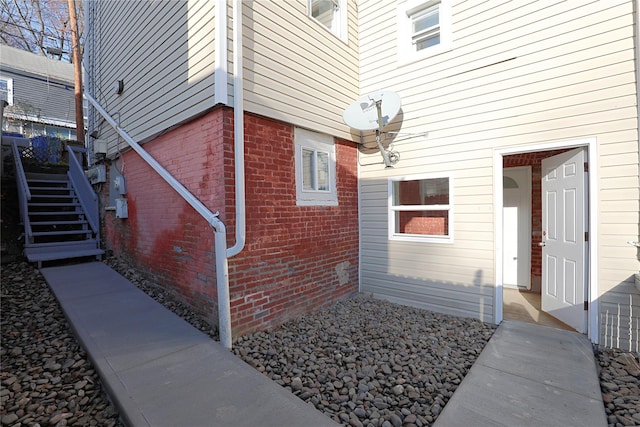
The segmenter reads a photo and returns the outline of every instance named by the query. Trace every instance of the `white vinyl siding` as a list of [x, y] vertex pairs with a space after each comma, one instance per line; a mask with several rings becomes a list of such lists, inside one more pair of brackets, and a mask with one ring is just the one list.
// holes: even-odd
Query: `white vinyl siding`
[[348, 44], [338, 38], [307, 16], [308, 0], [299, 0], [283, 2], [263, 0], [251, 2], [251, 14], [246, 5], [244, 18], [245, 48], [244, 54], [245, 92], [244, 106], [247, 111], [284, 121], [305, 128], [351, 140], [350, 129], [342, 122], [342, 111], [358, 96], [357, 59], [358, 39], [356, 25], [357, 21], [355, 1], [345, 2], [348, 22]]
[[[495, 276], [493, 190], [493, 149], [540, 144], [593, 137], [597, 139], [598, 189], [599, 270], [598, 275], [600, 312], [599, 337], [600, 342], [620, 342], [622, 347], [638, 344], [638, 336], [629, 337], [629, 323], [639, 323], [640, 297], [632, 289], [632, 274], [640, 268], [636, 251], [625, 243], [638, 235], [638, 184], [637, 117], [633, 33], [633, 1], [574, 3], [548, 1], [500, 2], [489, 4], [479, 1], [452, 2], [452, 50], [401, 66], [392, 53], [397, 45], [396, 28], [383, 22], [392, 22], [401, 3], [361, 2], [361, 93], [377, 90], [394, 90], [402, 99], [402, 130], [404, 136], [392, 142], [401, 159], [390, 171], [379, 164], [379, 153], [360, 154], [362, 291], [411, 304], [493, 321]], [[426, 173], [455, 172], [455, 243], [450, 246], [389, 241], [386, 235], [386, 188], [388, 176]], [[373, 141], [374, 133], [368, 133], [365, 140]]]
[[[224, 11], [216, 10], [217, 0], [115, 2], [102, 0], [89, 3], [88, 13], [92, 23], [87, 42], [89, 73], [87, 88], [110, 113], [118, 116], [121, 126], [137, 140], [143, 142], [172, 127], [203, 113], [214, 106], [215, 15], [223, 12], [230, 18], [231, 12], [230, 3]], [[281, 2], [265, 1], [243, 2], [243, 41], [244, 105], [245, 111], [262, 115], [320, 132], [351, 140], [354, 136], [342, 121], [342, 110], [358, 96], [357, 59], [357, 10], [354, 2], [345, 2], [346, 33], [343, 41], [308, 17], [308, 0]], [[100, 137], [108, 140], [110, 154], [114, 151], [117, 139], [113, 130], [103, 124]], [[124, 91], [120, 96], [115, 93], [113, 86], [117, 80], [124, 80]], [[232, 70], [233, 51], [229, 45], [227, 69]], [[229, 95], [229, 105], [233, 106], [233, 97]], [[229, 85], [228, 94], [232, 94], [233, 87]], [[89, 125], [98, 126], [99, 121]]]
[[[88, 35], [87, 45], [89, 70], [88, 91], [112, 114], [116, 114], [121, 126], [136, 140], [143, 142], [172, 127], [213, 107], [214, 91], [214, 2], [203, 0], [188, 1], [164, 2], [145, 1], [129, 2], [96, 1], [89, 3], [89, 17], [94, 20]], [[108, 140], [112, 152], [117, 139], [113, 131], [107, 126], [102, 126], [100, 137]], [[121, 95], [115, 94], [114, 85], [118, 80], [124, 80], [124, 89]]]

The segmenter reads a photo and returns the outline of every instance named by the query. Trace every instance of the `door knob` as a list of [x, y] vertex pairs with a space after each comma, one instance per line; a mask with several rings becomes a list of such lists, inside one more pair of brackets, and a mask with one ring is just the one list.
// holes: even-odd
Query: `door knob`
[[539, 241], [538, 246], [542, 247], [546, 246], [546, 242], [540, 242]]

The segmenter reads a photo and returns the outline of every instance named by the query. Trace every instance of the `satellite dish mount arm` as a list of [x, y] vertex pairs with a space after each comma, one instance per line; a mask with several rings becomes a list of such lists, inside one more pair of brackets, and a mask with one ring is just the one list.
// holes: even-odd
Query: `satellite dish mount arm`
[[[400, 160], [397, 152], [388, 150], [382, 145], [383, 127], [394, 119], [400, 110], [401, 106], [400, 98], [396, 93], [389, 91], [383, 91], [372, 93], [364, 96], [349, 105], [345, 110], [343, 114], [343, 121], [352, 128], [361, 131], [376, 131], [376, 144], [383, 158], [386, 169], [391, 167]], [[374, 104], [376, 109], [372, 109]]]
[[393, 167], [389, 157], [388, 153], [382, 144], [381, 139], [383, 126], [382, 107], [382, 100], [380, 99], [375, 102], [376, 104], [378, 121], [378, 129], [376, 129], [376, 143], [378, 147], [383, 158], [384, 164], [385, 164], [385, 168], [389, 168]]

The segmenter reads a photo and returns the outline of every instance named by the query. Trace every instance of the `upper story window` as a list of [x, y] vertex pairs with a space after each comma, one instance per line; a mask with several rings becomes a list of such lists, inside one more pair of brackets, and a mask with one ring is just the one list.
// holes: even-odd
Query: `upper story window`
[[338, 205], [336, 182], [335, 145], [331, 136], [296, 128], [295, 133], [295, 160], [297, 205]]
[[415, 47], [416, 51], [419, 51], [440, 44], [440, 5], [437, 4], [418, 11], [410, 16], [412, 28], [412, 43]]
[[389, 179], [389, 240], [397, 240], [449, 243], [453, 243], [453, 178], [445, 175], [437, 176], [397, 177]]
[[346, 23], [347, 19], [346, 10], [346, 0], [308, 0], [308, 15], [345, 42], [347, 37], [346, 35], [347, 29]]
[[425, 58], [451, 49], [451, 22], [449, 0], [410, 0], [398, 9], [398, 58], [400, 63], [406, 63]]
[[0, 76], [0, 100], [8, 101], [6, 102], [10, 105], [14, 104], [13, 95], [13, 79]]

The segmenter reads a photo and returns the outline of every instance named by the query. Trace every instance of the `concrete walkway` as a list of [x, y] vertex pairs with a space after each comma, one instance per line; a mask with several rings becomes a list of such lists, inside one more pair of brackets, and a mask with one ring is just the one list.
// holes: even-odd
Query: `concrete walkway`
[[130, 426], [226, 426], [337, 426], [335, 422], [260, 373], [204, 334], [148, 296], [123, 277], [102, 263], [92, 263], [45, 268], [41, 271], [64, 311], [79, 341], [89, 355], [110, 397], [119, 410], [124, 422]]
[[[91, 263], [45, 268], [41, 271], [57, 298], [79, 341], [87, 351], [111, 398], [119, 409], [124, 421], [130, 426], [262, 426], [337, 426], [333, 421], [248, 365], [201, 332], [148, 296], [123, 277], [102, 263]], [[592, 348], [587, 338], [577, 333], [513, 321], [503, 321], [435, 423], [435, 427], [532, 426], [594, 427], [607, 425]]]
[[507, 427], [532, 426], [549, 427], [606, 427], [607, 423], [592, 346], [586, 337], [578, 333], [515, 321], [503, 321], [436, 421], [435, 427], [490, 427], [502, 426]]

